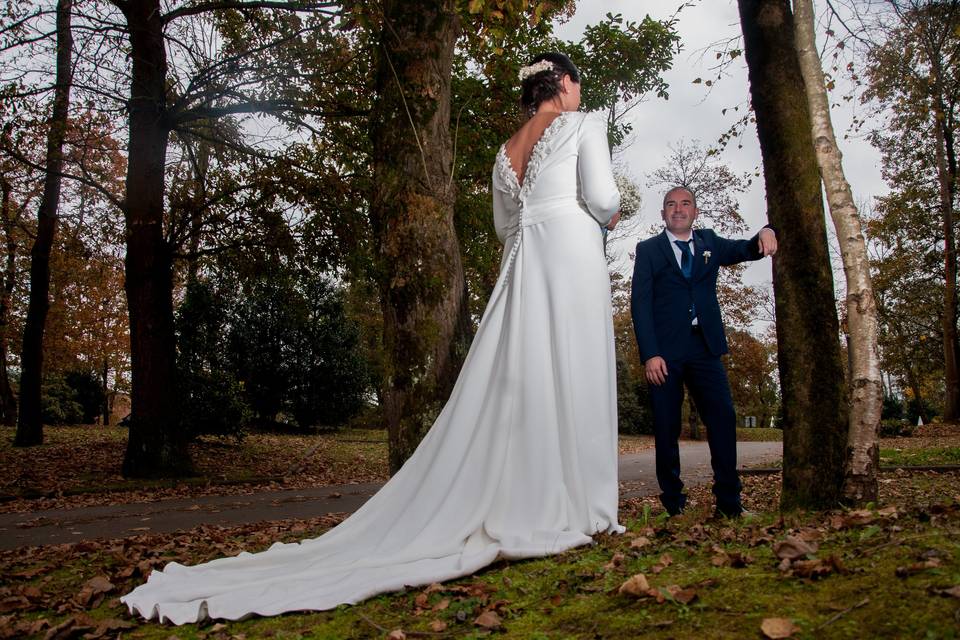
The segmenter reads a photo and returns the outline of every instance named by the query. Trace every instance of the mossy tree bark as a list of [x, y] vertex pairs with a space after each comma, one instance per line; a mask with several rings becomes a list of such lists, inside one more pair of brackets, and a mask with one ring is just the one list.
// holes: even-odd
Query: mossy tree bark
[[784, 413], [784, 458], [782, 508], [830, 508], [841, 502], [847, 430], [847, 404], [836, 311], [818, 167], [811, 138], [810, 118], [794, 41], [793, 19], [788, 0], [738, 0], [752, 98], [763, 161], [769, 220], [778, 230], [780, 248], [773, 266], [779, 367]]
[[71, 27], [72, 0], [59, 0], [56, 7], [56, 29], [57, 39], [56, 72], [53, 104], [47, 140], [44, 186], [38, 212], [37, 233], [31, 250], [30, 271], [30, 293], [21, 354], [20, 404], [14, 446], [29, 446], [43, 444], [41, 396], [43, 356], [43, 337], [49, 306], [50, 268], [50, 256], [56, 232], [63, 168], [63, 147], [67, 129], [71, 85], [73, 81], [73, 41]]
[[388, 430], [390, 467], [395, 472], [412, 453], [433, 422], [449, 395], [467, 350], [471, 333], [464, 274], [453, 220], [452, 145], [449, 127], [452, 60], [457, 30], [456, 4], [451, 0], [388, 0], [381, 5], [384, 12], [377, 73], [377, 96], [371, 125], [374, 187], [371, 210], [376, 239], [378, 277], [384, 321], [384, 345], [387, 356], [382, 394]]
[[882, 410], [883, 395], [878, 344], [878, 316], [865, 241], [858, 211], [841, 163], [841, 154], [833, 129], [826, 86], [820, 58], [816, 46], [813, 0], [793, 0], [796, 16], [795, 37], [811, 118], [811, 131], [820, 172], [840, 247], [846, 282], [846, 310], [849, 329], [850, 397], [848, 448], [844, 487], [844, 498], [855, 505], [877, 500], [879, 456], [878, 436]]

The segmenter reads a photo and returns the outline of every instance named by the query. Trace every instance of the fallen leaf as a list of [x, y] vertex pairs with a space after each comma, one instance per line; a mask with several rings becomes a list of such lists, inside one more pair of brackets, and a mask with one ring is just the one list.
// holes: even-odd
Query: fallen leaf
[[805, 578], [817, 578], [829, 574], [833, 571], [833, 567], [820, 559], [813, 559], [811, 560], [798, 560], [792, 563], [791, 569], [794, 575]]
[[960, 600], [960, 585], [957, 585], [950, 588], [944, 589], [939, 589], [934, 591], [940, 595], [956, 598]]
[[386, 640], [406, 640], [406, 634], [400, 629], [395, 629], [389, 633]]
[[137, 627], [133, 623], [117, 619], [106, 619], [100, 621], [94, 631], [88, 633], [83, 636], [83, 640], [96, 640], [108, 636], [115, 637], [117, 632]]
[[673, 585], [666, 587], [669, 594], [678, 602], [685, 605], [690, 603], [698, 597], [696, 590], [692, 588], [682, 588], [677, 585]]
[[430, 630], [437, 633], [442, 632], [446, 630], [448, 625], [445, 621], [439, 620], [433, 620], [429, 625]]
[[818, 547], [816, 543], [811, 542], [809, 543], [798, 537], [794, 536], [788, 536], [783, 540], [778, 542], [773, 545], [773, 550], [775, 555], [782, 560], [793, 560], [807, 556], [816, 553]]
[[84, 584], [84, 587], [92, 589], [96, 593], [108, 593], [114, 589], [115, 587], [106, 576], [100, 575], [91, 579]]
[[474, 625], [489, 629], [499, 629], [502, 623], [500, 617], [493, 611], [485, 611], [474, 620]]
[[800, 630], [790, 619], [784, 618], [766, 618], [762, 621], [761, 630], [765, 637], [771, 640], [775, 640], [789, 638], [794, 634]]
[[623, 595], [628, 595], [636, 597], [644, 597], [649, 595], [650, 586], [644, 574], [636, 574], [621, 584], [618, 590], [618, 594]]
[[931, 558], [921, 562], [914, 563], [907, 566], [896, 567], [895, 573], [897, 576], [903, 578], [929, 569], [941, 567], [941, 561], [937, 558]]
[[650, 544], [650, 540], [645, 536], [639, 536], [631, 541], [630, 548], [633, 549], [637, 549], [642, 548]]
[[624, 554], [620, 553], [615, 553], [610, 562], [604, 565], [604, 570], [609, 571], [623, 564], [625, 558]]
[[415, 603], [416, 607], [423, 609], [429, 607], [428, 599], [428, 595], [425, 593], [421, 593], [416, 596], [414, 603]]
[[432, 607], [432, 611], [440, 611], [444, 610], [448, 608], [450, 604], [450, 598], [444, 598]]
[[863, 509], [859, 510], [852, 510], [846, 514], [846, 520], [849, 525], [858, 525], [869, 524], [875, 520], [875, 515], [870, 510]]

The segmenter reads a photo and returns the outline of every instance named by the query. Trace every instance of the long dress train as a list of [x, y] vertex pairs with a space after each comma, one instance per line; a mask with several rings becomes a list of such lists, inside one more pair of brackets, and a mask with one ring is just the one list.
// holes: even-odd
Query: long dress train
[[616, 385], [609, 281], [599, 228], [616, 210], [620, 201], [611, 172], [603, 119], [569, 111], [555, 118], [534, 148], [522, 187], [501, 147], [493, 173], [495, 226], [505, 245], [500, 275], [450, 399], [412, 457], [368, 502], [341, 524], [319, 537], [192, 566], [170, 563], [120, 600], [144, 617], [184, 625], [207, 617], [231, 620], [301, 610], [325, 610], [385, 592], [469, 575], [499, 558], [515, 559], [549, 555], [591, 542], [591, 533], [623, 531], [617, 521]]

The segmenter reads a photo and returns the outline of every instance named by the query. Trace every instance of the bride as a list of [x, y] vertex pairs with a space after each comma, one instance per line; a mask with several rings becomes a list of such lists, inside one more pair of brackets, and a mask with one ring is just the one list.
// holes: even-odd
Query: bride
[[357, 512], [322, 536], [190, 567], [172, 562], [120, 600], [145, 618], [181, 624], [212, 618], [233, 620], [300, 610], [325, 610], [384, 592], [451, 579], [473, 573], [496, 560], [546, 556], [589, 543], [594, 532], [623, 532], [618, 520], [616, 384], [610, 289], [600, 226], [614, 227], [620, 198], [612, 174], [604, 118], [580, 113], [580, 74], [563, 53], [541, 54], [520, 70], [522, 100], [529, 119], [499, 150], [492, 174], [495, 230], [505, 245], [500, 274], [451, 397], [417, 450], [393, 478]]

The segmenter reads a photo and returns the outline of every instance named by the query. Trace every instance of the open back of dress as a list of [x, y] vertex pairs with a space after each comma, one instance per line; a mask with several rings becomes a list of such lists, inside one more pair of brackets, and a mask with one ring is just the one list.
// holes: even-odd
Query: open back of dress
[[533, 150], [521, 188], [501, 147], [493, 173], [495, 225], [505, 247], [500, 276], [451, 396], [415, 453], [391, 480], [353, 515], [321, 537], [188, 567], [172, 562], [120, 600], [146, 618], [183, 624], [209, 617], [229, 620], [301, 610], [325, 610], [384, 592], [470, 575], [499, 558], [523, 558], [550, 555], [591, 542], [591, 533], [623, 530], [617, 523], [617, 478], [616, 389], [610, 289], [599, 224], [607, 221], [618, 208], [619, 196], [612, 178], [603, 119], [567, 112], [552, 122]]

